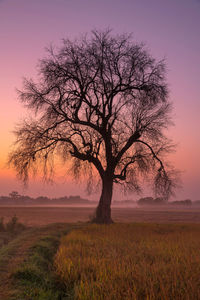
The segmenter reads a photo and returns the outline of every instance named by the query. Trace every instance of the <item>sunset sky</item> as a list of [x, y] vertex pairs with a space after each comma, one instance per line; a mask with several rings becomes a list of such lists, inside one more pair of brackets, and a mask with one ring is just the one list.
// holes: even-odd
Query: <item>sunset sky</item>
[[[113, 29], [113, 33], [133, 33], [133, 37], [136, 42], [144, 42], [150, 53], [158, 60], [165, 58], [167, 67], [167, 79], [170, 91], [170, 98], [174, 104], [173, 119], [175, 126], [169, 129], [169, 134], [177, 145], [176, 154], [172, 155], [171, 159], [175, 167], [182, 171], [182, 189], [178, 190], [176, 198], [178, 200], [189, 198], [193, 200], [200, 200], [200, 0], [56, 0], [0, 0], [0, 135], [1, 139], [0, 156], [0, 195], [6, 195], [14, 189], [21, 193], [36, 196], [40, 195], [57, 196], [79, 194], [86, 197], [83, 185], [79, 188], [76, 184], [59, 177], [53, 186], [43, 185], [39, 179], [30, 182], [28, 189], [24, 190], [21, 183], [16, 180], [14, 171], [7, 168], [6, 163], [8, 153], [14, 140], [12, 132], [15, 126], [27, 113], [18, 100], [16, 90], [22, 88], [22, 77], [37, 78], [37, 70], [38, 60], [46, 56], [45, 48], [52, 44], [60, 46], [63, 38], [72, 38], [79, 37], [81, 33], [89, 32], [93, 29], [104, 29], [109, 28]], [[133, 199], [139, 198], [133, 195]]]

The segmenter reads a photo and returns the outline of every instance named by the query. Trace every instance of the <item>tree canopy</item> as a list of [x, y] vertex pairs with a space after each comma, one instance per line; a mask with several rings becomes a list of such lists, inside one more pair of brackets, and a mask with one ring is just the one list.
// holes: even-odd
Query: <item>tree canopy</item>
[[25, 79], [23, 90], [19, 92], [21, 100], [31, 111], [35, 112], [35, 116], [19, 125], [15, 132], [16, 136], [16, 147], [10, 155], [9, 160], [16, 170], [20, 179], [27, 181], [30, 170], [35, 169], [38, 164], [43, 165], [44, 174], [48, 179], [54, 168], [54, 156], [60, 156], [66, 161], [71, 159], [75, 176], [79, 173], [89, 173], [92, 179], [92, 171], [96, 170], [102, 183], [102, 192], [95, 218], [95, 222], [106, 223], [111, 223], [111, 212], [110, 208], [112, 197], [113, 183], [120, 184], [127, 189], [138, 192], [141, 188], [140, 179], [151, 177], [154, 181], [154, 188], [157, 194], [161, 196], [169, 197], [175, 185], [173, 178], [175, 173], [163, 161], [164, 155], [170, 151], [172, 146], [165, 134], [170, 123], [171, 105], [168, 96], [168, 90], [165, 77], [165, 65], [163, 61], [158, 62], [146, 51], [144, 46], [133, 41], [130, 35], [114, 35], [109, 30], [105, 31], [93, 31], [89, 36], [85, 35], [79, 39], [72, 41], [68, 39], [63, 40], [62, 47], [56, 50], [52, 48], [48, 49], [48, 56], [40, 61], [39, 72], [39, 78], [37, 82]]

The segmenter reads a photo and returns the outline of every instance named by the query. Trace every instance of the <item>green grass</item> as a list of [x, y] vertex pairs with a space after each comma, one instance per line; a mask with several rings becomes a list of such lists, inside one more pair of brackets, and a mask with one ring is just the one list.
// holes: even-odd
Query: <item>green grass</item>
[[30, 253], [28, 258], [26, 262], [21, 266], [16, 271], [13, 276], [17, 283], [21, 287], [21, 291], [17, 293], [18, 300], [19, 299], [59, 299], [60, 293], [57, 292], [54, 284], [55, 280], [52, 270], [51, 266], [53, 257], [56, 252], [59, 243], [59, 239], [56, 236], [44, 237], [30, 249]]
[[16, 291], [10, 299], [43, 300], [49, 300], [64, 299], [65, 292], [61, 283], [57, 279], [54, 270], [53, 262], [54, 256], [58, 248], [60, 241], [60, 237], [65, 234], [71, 229], [72, 225], [62, 224], [62, 226], [58, 224], [59, 225], [54, 225], [48, 226], [47, 234], [42, 236], [29, 250], [29, 254], [25, 261], [17, 268], [13, 274], [13, 282], [16, 288]]
[[89, 225], [83, 228], [74, 230], [63, 238], [54, 262], [56, 270], [61, 282], [65, 287], [66, 292], [71, 299], [90, 300], [124, 300], [128, 299], [147, 300], [154, 299], [167, 300], [200, 299], [200, 225], [185, 224], [140, 224], [115, 224], [107, 226], [101, 225]]

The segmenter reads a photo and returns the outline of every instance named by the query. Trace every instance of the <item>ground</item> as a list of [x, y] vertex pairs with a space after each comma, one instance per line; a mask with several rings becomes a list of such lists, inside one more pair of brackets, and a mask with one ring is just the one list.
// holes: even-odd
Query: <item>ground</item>
[[[28, 207], [0, 206], [0, 217], [4, 217], [5, 221], [9, 219], [14, 215], [18, 217], [21, 222], [29, 226], [37, 226], [60, 222], [65, 222], [69, 223], [74, 222], [85, 222], [89, 220], [92, 216], [94, 212], [95, 208], [93, 207], [69, 207], [65, 206], [55, 207]], [[113, 207], [112, 212], [113, 220], [116, 222], [145, 222], [168, 223], [200, 223], [200, 207], [192, 208], [194, 207], [184, 208], [168, 207], [166, 208], [160, 207], [148, 208], [136, 208], [130, 207], [126, 208], [118, 207]]]
[[[0, 245], [0, 299], [4, 300], [11, 299], [10, 296], [13, 292], [13, 280], [12, 275], [17, 269], [26, 259], [29, 254], [30, 249], [44, 236], [51, 235], [52, 231], [57, 232], [62, 231], [71, 223], [82, 224], [90, 219], [94, 212], [95, 207], [28, 207], [0, 206], [0, 218], [4, 216], [4, 221], [6, 222], [15, 215], [18, 217], [19, 221], [23, 223], [28, 227], [21, 233], [17, 236], [11, 235], [6, 237], [4, 236]], [[151, 208], [121, 208], [117, 207], [112, 209], [113, 218], [115, 222], [132, 223], [136, 222], [153, 223], [200, 223], [200, 208]]]

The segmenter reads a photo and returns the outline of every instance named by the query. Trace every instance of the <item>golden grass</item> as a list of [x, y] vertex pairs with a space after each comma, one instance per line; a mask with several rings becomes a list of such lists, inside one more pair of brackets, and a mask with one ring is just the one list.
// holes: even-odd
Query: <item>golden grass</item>
[[183, 300], [188, 299], [200, 299], [200, 225], [146, 224], [115, 224], [111, 225], [88, 225], [80, 229], [74, 230], [64, 237], [55, 258], [55, 265], [57, 273], [66, 287], [66, 292], [73, 292], [73, 299], [103, 300], [148, 299], [160, 299], [164, 300], [177, 299]]

